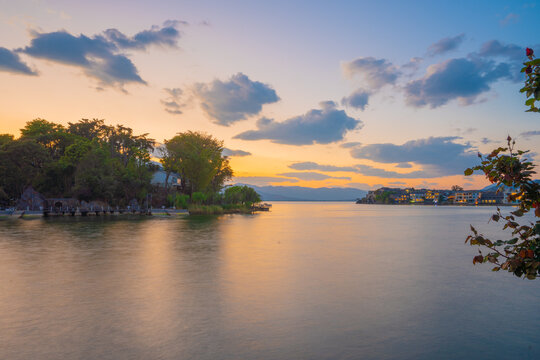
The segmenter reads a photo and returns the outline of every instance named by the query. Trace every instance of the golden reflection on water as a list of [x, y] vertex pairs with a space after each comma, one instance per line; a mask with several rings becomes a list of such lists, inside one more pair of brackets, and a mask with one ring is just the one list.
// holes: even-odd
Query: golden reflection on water
[[[513, 293], [520, 293], [519, 303], [536, 300], [540, 291], [521, 281], [516, 282], [470, 264], [471, 248], [462, 245], [468, 224], [485, 222], [491, 210], [422, 207], [366, 206], [344, 203], [277, 203], [268, 213], [180, 219], [79, 218], [0, 222], [0, 359], [56, 359], [60, 358], [101, 359], [231, 359], [246, 358], [277, 359], [308, 358], [312, 359], [355, 358], [373, 359], [494, 358], [502, 354], [539, 355], [538, 349], [511, 345], [502, 345], [483, 336], [480, 330], [489, 325], [490, 308], [497, 308], [523, 324], [540, 323], [540, 312], [532, 314], [519, 311]], [[520, 341], [528, 346], [540, 341], [533, 328], [525, 326], [519, 333]], [[489, 345], [480, 353], [470, 335]], [[497, 289], [492, 286], [496, 275]]]

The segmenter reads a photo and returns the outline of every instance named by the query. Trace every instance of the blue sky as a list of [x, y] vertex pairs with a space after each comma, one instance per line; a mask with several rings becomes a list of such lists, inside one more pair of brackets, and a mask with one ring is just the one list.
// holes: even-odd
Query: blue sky
[[[230, 151], [233, 167], [244, 183], [318, 186], [348, 186], [366, 188], [393, 183], [396, 178], [410, 186], [444, 187], [456, 183], [470, 188], [486, 185], [481, 177], [464, 178], [458, 170], [471, 164], [473, 154], [499, 146], [508, 134], [518, 137], [519, 146], [540, 153], [540, 136], [529, 133], [540, 130], [538, 114], [524, 113], [520, 74], [516, 72], [524, 58], [519, 55], [526, 46], [540, 48], [540, 39], [534, 35], [540, 8], [536, 1], [416, 1], [412, 2], [312, 1], [20, 1], [0, 1], [0, 40], [0, 86], [4, 95], [0, 100], [0, 132], [17, 133], [25, 122], [37, 117], [63, 123], [85, 117], [105, 118], [108, 122], [128, 125], [161, 141], [183, 130], [201, 130], [223, 139]], [[299, 175], [297, 163], [316, 163]], [[393, 159], [380, 155], [390, 148], [398, 151]]]

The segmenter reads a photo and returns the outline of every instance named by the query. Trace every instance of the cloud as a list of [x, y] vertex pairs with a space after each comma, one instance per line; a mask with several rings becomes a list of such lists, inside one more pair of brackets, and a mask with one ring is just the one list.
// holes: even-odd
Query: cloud
[[382, 186], [383, 185], [378, 184], [374, 185], [370, 185], [365, 183], [352, 182], [348, 182], [350, 183], [345, 184], [345, 186], [363, 190], [372, 189]]
[[121, 51], [126, 49], [139, 50], [145, 50], [151, 45], [174, 47], [181, 34], [175, 28], [180, 22], [168, 21], [161, 27], [154, 26], [149, 30], [141, 31], [130, 38], [116, 29], [109, 29], [100, 34], [89, 37], [83, 34], [76, 36], [71, 34], [64, 30], [46, 33], [32, 32], [32, 39], [29, 46], [16, 50], [33, 57], [81, 68], [87, 76], [97, 79], [101, 85], [117, 86], [121, 89], [124, 84], [131, 83], [147, 84], [139, 74], [135, 64]]
[[401, 70], [402, 69], [409, 71], [413, 73], [417, 71], [419, 68], [424, 59], [420, 57], [414, 57], [410, 59], [409, 62], [401, 66]]
[[492, 40], [487, 42], [482, 45], [478, 54], [483, 57], [500, 57], [507, 58], [508, 60], [520, 62], [519, 66], [520, 66], [525, 57], [525, 49], [515, 44], [504, 44], [497, 40]]
[[300, 162], [289, 165], [289, 168], [296, 170], [311, 170], [330, 171], [328, 172], [337, 171], [351, 172], [355, 172], [358, 170], [353, 166], [344, 166], [324, 165], [318, 164], [314, 162]]
[[351, 172], [361, 174], [367, 176], [373, 176], [389, 178], [414, 178], [433, 177], [435, 176], [424, 171], [416, 171], [408, 173], [400, 173], [393, 171], [389, 171], [371, 166], [367, 165], [342, 166], [324, 165], [313, 162], [298, 162], [288, 166], [291, 168], [297, 170], [315, 170], [331, 172]]
[[432, 189], [439, 185], [435, 182], [429, 182], [423, 181], [415, 187], [420, 188], [425, 188], [429, 189], [430, 188]]
[[349, 180], [352, 178], [348, 177], [338, 177], [330, 176], [325, 174], [314, 172], [288, 172], [286, 173], [276, 174], [278, 175], [288, 177], [290, 177], [302, 180], [311, 181], [316, 181], [330, 179], [340, 179]]
[[495, 141], [485, 137], [483, 138], [479, 141], [483, 144], [487, 144], [495, 142]]
[[183, 93], [182, 89], [178, 88], [165, 88], [164, 90], [168, 95], [167, 99], [161, 100], [161, 102], [164, 106], [164, 110], [170, 114], [179, 115], [183, 113], [182, 108], [186, 105], [181, 101]]
[[233, 177], [234, 183], [241, 183], [251, 185], [262, 186], [266, 186], [275, 183], [287, 182], [294, 183], [298, 182], [300, 180], [295, 179], [279, 177], [274, 177], [254, 176], [250, 176], [246, 177]]
[[82, 35], [76, 37], [64, 31], [59, 31], [50, 33], [35, 33], [30, 46], [23, 49], [21, 51], [31, 56], [64, 64], [77, 66], [83, 69], [86, 75], [96, 78], [103, 84], [108, 85], [132, 82], [145, 84], [134, 65], [125, 55], [115, 54], [116, 50], [116, 46], [106, 40], [101, 36], [96, 36], [92, 38]]
[[363, 124], [360, 120], [350, 117], [342, 110], [337, 110], [334, 102], [322, 102], [320, 105], [322, 109], [314, 109], [310, 110], [305, 114], [288, 119], [282, 122], [276, 122], [274, 119], [262, 118], [257, 121], [257, 130], [251, 130], [238, 134], [234, 138], [246, 140], [255, 140], [268, 139], [275, 143], [295, 145], [326, 144], [343, 140], [345, 134], [349, 131], [361, 128]]
[[240, 150], [236, 150], [225, 148], [224, 147], [222, 154], [224, 156], [232, 156], [241, 157], [253, 155], [251, 153], [246, 151]]
[[342, 66], [343, 71], [345, 75], [352, 78], [356, 75], [360, 76], [370, 88], [374, 90], [379, 89], [385, 85], [394, 84], [398, 78], [400, 74], [399, 70], [390, 62], [385, 59], [377, 59], [373, 57], [361, 57], [349, 62], [344, 63]]
[[395, 166], [398, 168], [410, 168], [413, 166], [410, 163], [406, 162], [402, 163], [400, 163]]
[[193, 85], [193, 91], [195, 95], [200, 101], [203, 111], [217, 124], [227, 126], [235, 122], [246, 119], [247, 117], [259, 114], [264, 104], [274, 103], [280, 100], [275, 91], [270, 85], [255, 81], [250, 80], [247, 76], [241, 73], [237, 73], [228, 80], [224, 81], [217, 79], [208, 84], [202, 83], [197, 83]]
[[407, 183], [399, 181], [392, 181], [394, 182], [390, 182], [387, 184], [396, 185], [406, 185]]
[[341, 100], [342, 105], [351, 107], [357, 109], [364, 110], [368, 103], [369, 98], [370, 94], [369, 92], [361, 89], [357, 89], [347, 97], [345, 97]]
[[162, 27], [157, 26], [153, 26], [148, 30], [144, 30], [130, 37], [115, 29], [108, 29], [103, 32], [106, 39], [121, 49], [131, 49], [144, 50], [153, 45], [168, 47], [177, 47], [177, 42], [181, 35], [177, 27], [181, 24], [187, 24], [187, 23], [175, 20], [169, 20], [164, 23]]
[[[357, 148], [351, 149], [351, 156], [358, 159], [365, 159], [383, 163], [394, 163], [411, 162], [422, 165], [423, 171], [427, 174], [419, 177], [434, 177], [458, 174], [462, 174], [464, 169], [476, 165], [478, 161], [476, 149], [469, 143], [463, 144], [455, 142], [462, 138], [456, 137], [431, 137], [423, 139], [412, 140], [400, 145], [388, 143], [384, 144], [372, 144]], [[372, 171], [372, 169], [363, 168], [363, 171]]]
[[389, 171], [384, 169], [378, 168], [368, 165], [357, 165], [357, 172], [365, 176], [370, 176], [386, 178], [395, 178], [412, 179], [419, 178], [436, 177], [441, 176], [437, 174], [419, 170], [407, 173], [401, 173], [393, 171]]
[[434, 108], [444, 105], [452, 100], [458, 100], [464, 105], [473, 104], [479, 95], [490, 90], [490, 85], [500, 79], [508, 79], [512, 78], [509, 65], [505, 63], [500, 63], [496, 65], [491, 62], [462, 58], [448, 60], [428, 67], [426, 75], [423, 78], [411, 81], [404, 87], [406, 104], [416, 107], [428, 106]]
[[500, 21], [500, 23], [503, 27], [512, 23], [516, 23], [519, 21], [520, 17], [518, 14], [512, 13], [510, 13], [504, 18]]
[[465, 38], [465, 34], [462, 33], [454, 37], [450, 37], [444, 38], [436, 42], [429, 46], [428, 51], [428, 55], [431, 56], [441, 55], [456, 49], [461, 45]]
[[528, 138], [534, 136], [539, 136], [540, 134], [540, 130], [536, 130], [534, 131], [527, 131], [520, 134], [520, 136], [525, 137], [523, 138]]
[[473, 133], [477, 131], [479, 129], [470, 127], [468, 128], [463, 129], [461, 128], [457, 128], [455, 129], [457, 133], [461, 135], [465, 135]]
[[38, 74], [34, 71], [26, 64], [20, 59], [19, 55], [3, 47], [0, 47], [0, 71], [3, 71], [17, 74], [34, 75]]
[[354, 147], [359, 146], [363, 143], [359, 142], [347, 142], [342, 144], [341, 143], [340, 147], [345, 148], [350, 148]]

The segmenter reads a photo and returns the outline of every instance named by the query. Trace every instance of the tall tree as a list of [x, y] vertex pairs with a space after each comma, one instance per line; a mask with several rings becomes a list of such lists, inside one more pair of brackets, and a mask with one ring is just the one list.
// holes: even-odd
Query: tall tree
[[179, 134], [166, 142], [166, 146], [169, 153], [172, 163], [171, 167], [180, 174], [181, 180], [181, 187], [183, 192], [189, 194], [196, 192], [216, 191], [220, 190], [226, 180], [232, 176], [232, 171], [228, 162], [227, 158], [222, 155], [223, 149], [223, 142], [216, 139], [210, 135], [204, 133], [188, 131]]

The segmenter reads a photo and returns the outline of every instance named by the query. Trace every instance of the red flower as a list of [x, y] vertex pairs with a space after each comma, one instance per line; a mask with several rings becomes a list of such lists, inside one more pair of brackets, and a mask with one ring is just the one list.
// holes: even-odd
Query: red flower
[[532, 68], [533, 67], [529, 66], [525, 69], [525, 73], [527, 74], [531, 74], [532, 72]]
[[526, 56], [529, 57], [534, 55], [534, 53], [533, 49], [529, 48], [526, 48]]

